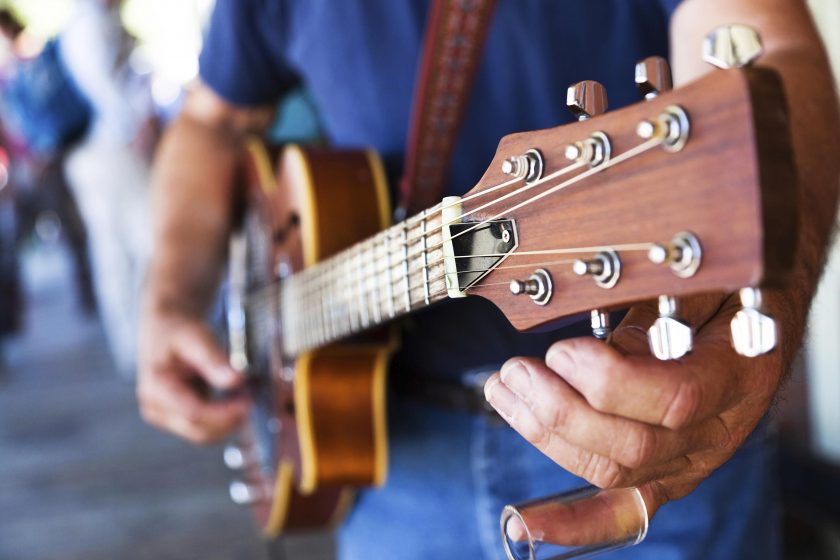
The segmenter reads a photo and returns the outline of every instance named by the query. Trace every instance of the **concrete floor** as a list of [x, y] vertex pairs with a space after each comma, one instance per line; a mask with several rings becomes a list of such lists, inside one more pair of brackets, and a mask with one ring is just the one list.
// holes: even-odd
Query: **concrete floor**
[[[222, 465], [219, 448], [197, 449], [145, 426], [138, 415], [132, 383], [118, 378], [105, 348], [104, 335], [97, 320], [84, 317], [76, 308], [68, 261], [60, 247], [48, 246], [29, 251], [23, 271], [28, 297], [25, 332], [5, 342], [0, 377], [0, 560], [192, 559], [267, 559], [283, 556], [276, 551], [269, 553], [252, 525], [248, 513], [229, 502], [226, 489], [231, 476]], [[295, 541], [286, 546], [289, 559], [325, 559], [331, 557], [328, 544], [321, 538]]]

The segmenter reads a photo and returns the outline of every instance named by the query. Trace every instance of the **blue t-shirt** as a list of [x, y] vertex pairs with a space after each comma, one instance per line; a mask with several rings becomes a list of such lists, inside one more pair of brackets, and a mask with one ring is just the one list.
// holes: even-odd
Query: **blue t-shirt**
[[[303, 84], [313, 99], [330, 143], [342, 147], [375, 147], [383, 156], [393, 184], [403, 160], [411, 103], [429, 0], [218, 0], [200, 63], [202, 80], [224, 98], [239, 106], [272, 105], [292, 87]], [[501, 137], [512, 132], [555, 126], [573, 120], [565, 105], [565, 88], [583, 79], [597, 79], [607, 87], [612, 109], [640, 100], [634, 82], [634, 64], [643, 57], [668, 54], [668, 22], [680, 0], [500, 0], [455, 153], [447, 189], [449, 194], [462, 195], [481, 177]], [[442, 375], [457, 374], [469, 369], [496, 365], [514, 355], [541, 355], [553, 340], [586, 331], [522, 335], [514, 331], [495, 307], [478, 297], [447, 303], [411, 317], [395, 371], [413, 370]]]

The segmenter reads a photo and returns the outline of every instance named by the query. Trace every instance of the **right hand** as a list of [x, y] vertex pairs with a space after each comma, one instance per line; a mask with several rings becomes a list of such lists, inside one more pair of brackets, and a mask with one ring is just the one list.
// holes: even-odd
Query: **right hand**
[[[150, 312], [145, 315], [141, 328], [139, 367], [137, 394], [142, 417], [150, 424], [197, 444], [205, 445], [217, 442], [232, 433], [245, 419], [249, 404], [247, 397], [236, 389], [242, 389], [245, 377], [231, 367], [225, 354], [218, 346], [208, 328], [199, 320], [183, 315]], [[231, 395], [222, 400], [210, 398], [212, 388]]]

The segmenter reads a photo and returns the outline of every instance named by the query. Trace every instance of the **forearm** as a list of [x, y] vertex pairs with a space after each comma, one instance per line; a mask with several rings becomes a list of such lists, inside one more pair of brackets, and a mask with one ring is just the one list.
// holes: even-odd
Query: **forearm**
[[840, 122], [837, 97], [828, 59], [804, 3], [797, 0], [687, 0], [675, 16], [672, 26], [672, 53], [676, 84], [684, 83], [712, 69], [700, 59], [703, 36], [719, 25], [736, 22], [756, 27], [761, 35], [766, 51], [757, 64], [776, 70], [782, 78], [789, 107], [793, 149], [798, 176], [799, 239], [794, 271], [786, 290], [766, 293], [767, 304], [782, 322], [782, 361], [789, 365], [804, 332], [808, 309], [822, 271], [826, 250], [834, 227], [840, 181]]
[[150, 268], [147, 284], [145, 307], [157, 310], [175, 310], [197, 316], [203, 313], [213, 296], [226, 250], [226, 243], [231, 221], [231, 204], [234, 193], [234, 176], [239, 143], [231, 135], [202, 123], [189, 115], [181, 115], [165, 134], [157, 156], [152, 182], [155, 252]]

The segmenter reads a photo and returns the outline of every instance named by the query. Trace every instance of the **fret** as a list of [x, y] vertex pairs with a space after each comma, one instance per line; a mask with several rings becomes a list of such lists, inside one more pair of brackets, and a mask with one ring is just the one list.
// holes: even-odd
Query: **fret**
[[423, 280], [424, 302], [426, 306], [430, 305], [430, 298], [429, 275], [428, 265], [427, 242], [426, 236], [427, 226], [426, 218], [428, 212], [424, 210], [421, 215], [420, 229], [421, 241], [422, 269]]
[[402, 248], [404, 281], [405, 301], [405, 308], [407, 314], [411, 311], [410, 283], [409, 276], [409, 258], [408, 235], [408, 226], [407, 222], [402, 222]]
[[350, 266], [350, 262], [356, 263], [357, 247], [354, 245], [351, 249], [352, 255], [347, 257], [346, 263], [351, 268], [347, 276], [347, 283], [343, 291], [349, 305], [350, 320], [350, 332], [355, 332], [359, 330], [359, 305], [358, 290], [356, 287], [356, 279], [359, 273], [358, 266]]
[[325, 333], [327, 340], [333, 339], [335, 335], [335, 316], [334, 312], [335, 306], [332, 274], [333, 274], [332, 262], [329, 260], [325, 262], [325, 273], [324, 280], [322, 284], [322, 299], [324, 310], [323, 315], [325, 319]]
[[374, 239], [371, 244], [370, 253], [371, 257], [365, 265], [370, 267], [370, 273], [368, 276], [368, 281], [372, 286], [372, 293], [371, 303], [373, 304], [372, 311], [374, 322], [377, 324], [382, 321], [380, 305], [379, 283], [378, 278], [376, 248], [376, 240]]
[[391, 252], [390, 239], [391, 241], [390, 230], [385, 230], [385, 254], [387, 272], [386, 276], [387, 282], [388, 310], [390, 318], [394, 318], [396, 314], [394, 299]]
[[366, 290], [367, 278], [365, 273], [366, 267], [365, 269], [364, 249], [361, 247], [357, 254], [358, 263], [357, 270], [358, 277], [357, 284], [358, 294], [360, 303], [361, 317], [361, 322], [364, 328], [368, 328], [370, 324], [370, 319], [368, 305], [367, 288]]

